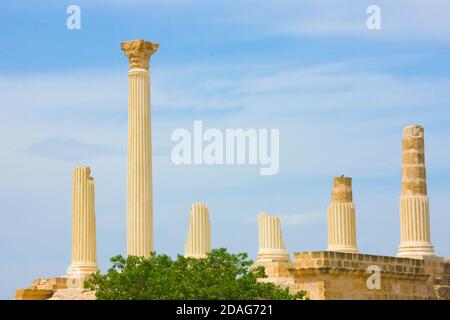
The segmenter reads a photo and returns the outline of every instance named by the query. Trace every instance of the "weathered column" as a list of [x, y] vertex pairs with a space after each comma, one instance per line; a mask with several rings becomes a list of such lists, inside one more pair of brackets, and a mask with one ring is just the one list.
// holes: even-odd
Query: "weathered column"
[[285, 248], [282, 235], [280, 219], [275, 216], [270, 216], [265, 213], [259, 213], [259, 243], [258, 262], [268, 261], [289, 262], [289, 254]]
[[158, 44], [141, 40], [134, 40], [121, 43], [121, 47], [127, 56], [130, 64], [129, 77], [128, 118], [128, 163], [127, 186], [127, 255], [149, 256], [153, 249], [153, 210], [152, 187], [152, 156], [151, 133], [150, 92], [150, 78], [149, 65], [150, 57], [158, 48]]
[[91, 274], [97, 272], [98, 268], [96, 256], [96, 232], [94, 192], [94, 181], [90, 174], [91, 172], [89, 167], [77, 167], [73, 170], [72, 191], [72, 261], [67, 271], [68, 287], [82, 287], [85, 279]]
[[430, 238], [429, 203], [427, 194], [425, 161], [424, 150], [424, 128], [418, 125], [412, 125], [403, 128], [402, 155], [402, 193], [400, 199], [400, 243], [398, 251], [398, 256], [402, 257], [421, 258], [425, 255], [434, 255], [434, 250]]
[[349, 177], [340, 176], [342, 177], [334, 177], [332, 196], [332, 203], [327, 207], [328, 230], [328, 251], [357, 253], [356, 228], [355, 206], [352, 200], [352, 179]]
[[189, 229], [186, 243], [185, 248], [185, 257], [204, 258], [208, 255], [206, 254], [211, 251], [211, 228], [209, 214], [209, 210], [205, 204], [201, 203], [194, 203], [191, 208], [190, 212], [189, 221]]

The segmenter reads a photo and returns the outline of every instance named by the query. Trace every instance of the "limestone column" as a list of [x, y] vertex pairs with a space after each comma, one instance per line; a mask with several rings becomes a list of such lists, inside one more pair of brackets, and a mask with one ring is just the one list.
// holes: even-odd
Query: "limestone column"
[[77, 167], [73, 170], [72, 189], [72, 261], [67, 271], [68, 283], [69, 287], [82, 287], [83, 283], [82, 279], [86, 279], [91, 274], [97, 272], [98, 268], [96, 256], [96, 230], [94, 192], [94, 181], [90, 174], [91, 172], [89, 167]]
[[150, 76], [149, 67], [150, 57], [158, 48], [158, 44], [141, 40], [135, 40], [120, 43], [122, 48], [129, 60], [130, 66], [129, 74], [128, 119], [128, 163], [127, 186], [127, 254], [148, 257], [153, 250], [153, 210], [152, 187], [152, 156], [151, 133], [150, 92]]
[[282, 235], [280, 219], [275, 216], [270, 216], [265, 213], [259, 213], [259, 243], [258, 262], [270, 261], [273, 262], [289, 262], [289, 254], [285, 248]]
[[204, 258], [208, 255], [206, 254], [211, 251], [211, 228], [209, 214], [209, 210], [205, 204], [201, 203], [194, 203], [191, 208], [190, 212], [189, 221], [189, 229], [186, 243], [185, 248], [185, 257]]
[[425, 161], [424, 150], [424, 128], [418, 125], [413, 125], [403, 128], [402, 155], [402, 193], [400, 199], [400, 243], [398, 251], [398, 257], [422, 258], [425, 255], [434, 255], [434, 250], [430, 238], [429, 202], [427, 194]]
[[342, 177], [334, 177], [332, 196], [332, 203], [327, 207], [328, 230], [328, 251], [346, 252], [353, 253], [358, 253], [356, 237], [356, 227], [355, 206], [352, 200], [352, 179], [349, 177], [340, 176]]

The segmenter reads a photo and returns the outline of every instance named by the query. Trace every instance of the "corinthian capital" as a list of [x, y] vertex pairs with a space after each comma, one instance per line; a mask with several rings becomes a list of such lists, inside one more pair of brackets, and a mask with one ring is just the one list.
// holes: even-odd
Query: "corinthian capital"
[[149, 69], [149, 64], [150, 56], [158, 50], [159, 44], [153, 42], [149, 42], [144, 40], [134, 40], [130, 41], [126, 41], [120, 43], [122, 49], [125, 53], [129, 60], [130, 65], [130, 69], [135, 68], [140, 68]]

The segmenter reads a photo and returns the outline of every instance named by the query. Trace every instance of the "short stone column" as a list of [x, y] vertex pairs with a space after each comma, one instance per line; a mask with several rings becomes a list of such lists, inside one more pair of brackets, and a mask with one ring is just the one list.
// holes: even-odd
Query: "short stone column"
[[430, 238], [429, 201], [427, 194], [424, 143], [424, 128], [418, 125], [411, 125], [403, 128], [402, 155], [402, 193], [400, 199], [400, 243], [397, 255], [400, 257], [421, 258], [425, 255], [434, 255], [434, 250]]
[[352, 179], [349, 177], [340, 176], [342, 177], [334, 177], [332, 196], [332, 203], [327, 207], [328, 230], [328, 251], [358, 253], [356, 237], [356, 227], [355, 206], [352, 200]]
[[202, 203], [194, 203], [191, 208], [189, 218], [189, 229], [186, 243], [185, 248], [185, 257], [206, 258], [207, 254], [211, 251], [211, 227], [208, 207]]
[[285, 248], [281, 227], [281, 223], [279, 217], [269, 215], [263, 212], [259, 214], [258, 224], [259, 226], [259, 249], [257, 259], [252, 268], [263, 267], [267, 278], [260, 279], [261, 282], [271, 282], [283, 288], [287, 288], [293, 285], [293, 280], [288, 271], [292, 266], [289, 254]]
[[149, 66], [150, 56], [158, 50], [158, 44], [142, 40], [121, 42], [121, 47], [129, 60], [130, 68], [129, 73], [128, 118], [128, 163], [127, 186], [127, 255], [148, 257], [153, 250], [153, 208], [152, 185], [152, 155], [151, 132], [150, 93], [150, 77]]
[[270, 261], [289, 262], [289, 254], [285, 248], [282, 235], [280, 219], [275, 216], [270, 216], [265, 213], [259, 213], [259, 243], [258, 262]]
[[96, 234], [94, 181], [90, 174], [91, 172], [89, 167], [77, 167], [73, 170], [72, 191], [72, 259], [71, 264], [68, 268], [67, 273], [68, 280], [67, 285], [73, 288], [83, 287], [83, 282], [91, 274], [97, 272], [98, 268], [96, 254]]

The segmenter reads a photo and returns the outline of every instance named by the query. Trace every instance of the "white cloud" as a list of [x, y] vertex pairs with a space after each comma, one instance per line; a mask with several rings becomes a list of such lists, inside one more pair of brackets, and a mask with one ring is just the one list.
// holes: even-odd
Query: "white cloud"
[[[157, 10], [170, 8], [175, 17], [189, 23], [194, 20], [196, 24], [216, 25], [223, 24], [234, 26], [241, 26], [238, 36], [265, 37], [284, 35], [304, 37], [362, 37], [368, 40], [377, 40], [400, 41], [413, 39], [449, 41], [450, 37], [450, 27], [448, 16], [450, 9], [450, 3], [446, 0], [379, 0], [375, 1], [345, 0], [298, 0], [266, 1], [251, 0], [214, 2], [206, 0], [132, 0], [128, 1], [116, 0], [79, 0], [77, 4], [83, 9], [94, 7], [99, 10], [124, 11], [132, 12], [138, 10]], [[369, 31], [366, 26], [366, 20], [368, 16], [366, 12], [367, 7], [374, 4], [381, 8], [382, 30], [378, 31]], [[53, 1], [47, 4], [54, 5]], [[189, 15], [184, 14], [188, 11]]]
[[[247, 0], [222, 4], [222, 13], [217, 13], [217, 5], [210, 2], [202, 1], [188, 5], [193, 9], [203, 13], [203, 17], [210, 22], [218, 22], [243, 25], [243, 32], [250, 28], [253, 34], [261, 37], [282, 35], [319, 37], [326, 36], [364, 37], [368, 40], [372, 39], [393, 40], [418, 39], [427, 40], [431, 39], [448, 40], [450, 36], [450, 25], [448, 21], [448, 13], [450, 9], [450, 3], [445, 0], [432, 0], [428, 1], [416, 0], [402, 0], [392, 1], [388, 0], [368, 1], [342, 0], [299, 0], [267, 1]], [[367, 15], [366, 8], [373, 3], [381, 8], [382, 26], [382, 31], [369, 31], [366, 26]], [[215, 14], [206, 14], [213, 10]]]
[[103, 156], [118, 155], [120, 154], [125, 155], [126, 151], [95, 144], [78, 141], [67, 139], [47, 139], [49, 140], [44, 140], [32, 145], [32, 146], [24, 151], [34, 155], [37, 155], [59, 160], [74, 162], [78, 162], [82, 160]]
[[101, 111], [107, 111], [111, 108], [116, 109], [121, 106], [116, 101], [127, 103], [127, 75], [121, 77], [119, 72], [104, 70], [85, 70], [81, 71], [60, 73], [41, 73], [4, 75], [0, 76], [0, 90], [7, 107], [0, 109], [0, 115], [6, 116], [20, 115], [23, 120], [23, 114], [49, 112], [49, 118], [55, 112], [59, 111], [76, 110], [81, 115], [95, 114]]
[[282, 225], [287, 227], [300, 226], [308, 225], [314, 223], [322, 222], [327, 219], [324, 213], [315, 212], [311, 212], [313, 213], [300, 213], [286, 214], [282, 214], [278, 215], [280, 218]]
[[[154, 149], [166, 162], [172, 145], [169, 138], [172, 130], [181, 127], [191, 128], [193, 120], [203, 119], [206, 127], [227, 128], [280, 128], [282, 145], [281, 154], [281, 172], [295, 174], [331, 174], [337, 171], [383, 175], [397, 172], [397, 145], [402, 125], [419, 120], [425, 125], [433, 119], [448, 119], [447, 107], [450, 103], [450, 79], [446, 77], [399, 77], [387, 72], [377, 71], [373, 60], [358, 60], [353, 64], [346, 61], [313, 66], [283, 65], [230, 65], [200, 64], [182, 67], [158, 68], [153, 72], [152, 107], [157, 120], [154, 124]], [[0, 77], [0, 91], [5, 107], [0, 110], [0, 118], [4, 124], [0, 129], [0, 134], [12, 137], [1, 142], [3, 147], [19, 150], [26, 150], [52, 140], [80, 141], [111, 150], [125, 150], [127, 125], [127, 80], [126, 71], [89, 70], [70, 74], [31, 74]], [[157, 117], [158, 112], [170, 112], [170, 117]], [[222, 170], [224, 177], [229, 176], [229, 168]], [[370, 71], [365, 70], [364, 65], [370, 65]], [[389, 150], [393, 153], [384, 153], [380, 150]], [[331, 152], [334, 161], [328, 161]], [[192, 79], [188, 83], [181, 79]], [[386, 59], [379, 63], [386, 64]]]

